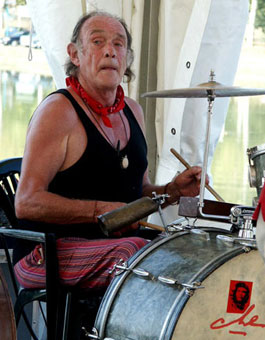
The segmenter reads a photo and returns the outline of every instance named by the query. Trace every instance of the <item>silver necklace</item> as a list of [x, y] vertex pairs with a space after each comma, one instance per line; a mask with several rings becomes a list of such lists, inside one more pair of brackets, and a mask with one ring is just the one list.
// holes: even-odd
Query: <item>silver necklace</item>
[[[116, 148], [104, 130], [99, 123], [90, 107], [84, 102], [85, 104], [92, 116], [97, 125], [104, 135], [109, 142], [112, 146], [117, 152], [118, 156], [119, 159], [120, 157], [120, 140], [118, 140]], [[120, 165], [122, 169], [127, 169], [129, 165], [129, 160], [127, 154], [124, 155], [126, 156], [121, 157], [120, 161]], [[126, 146], [128, 142], [128, 140], [127, 130], [125, 124], [125, 123], [121, 115], [120, 111], [118, 112], [123, 125], [126, 137]]]
[[[127, 169], [129, 165], [129, 160], [127, 154], [125, 154], [121, 159], [121, 163], [120, 163], [122, 168], [125, 169]], [[121, 119], [123, 124], [126, 137], [126, 146], [128, 143], [128, 137], [126, 128], [125, 123], [119, 110], [119, 114], [120, 118]], [[119, 141], [120, 142], [118, 139], [118, 145], [120, 144]]]

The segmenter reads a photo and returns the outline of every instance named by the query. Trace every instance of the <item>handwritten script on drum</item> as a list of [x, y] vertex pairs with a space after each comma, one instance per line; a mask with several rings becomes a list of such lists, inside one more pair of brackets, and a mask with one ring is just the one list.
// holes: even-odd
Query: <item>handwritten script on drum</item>
[[[244, 327], [249, 327], [247, 326], [254, 327], [258, 327], [265, 328], [265, 324], [259, 323], [257, 323], [259, 316], [257, 315], [252, 316], [249, 320], [250, 315], [249, 314], [254, 310], [255, 306], [255, 304], [253, 304], [246, 310], [244, 314], [243, 314], [238, 318], [227, 323], [225, 322], [224, 318], [220, 318], [215, 321], [211, 323], [210, 328], [214, 330], [219, 329], [226, 328], [236, 324], [241, 326]], [[229, 334], [234, 334], [246, 336], [248, 332], [242, 331], [237, 331], [229, 330]]]

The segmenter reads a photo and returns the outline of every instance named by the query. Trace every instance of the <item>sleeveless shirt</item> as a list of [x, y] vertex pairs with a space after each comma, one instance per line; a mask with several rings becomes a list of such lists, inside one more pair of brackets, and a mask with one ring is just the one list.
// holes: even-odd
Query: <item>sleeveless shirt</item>
[[[130, 137], [126, 146], [118, 153], [116, 149], [105, 139], [92, 122], [81, 107], [67, 90], [61, 89], [56, 92], [64, 95], [70, 100], [78, 115], [85, 129], [87, 137], [87, 146], [81, 158], [73, 165], [67, 169], [57, 173], [55, 177], [49, 185], [49, 191], [70, 198], [110, 201], [118, 201], [128, 203], [141, 197], [143, 176], [147, 167], [147, 147], [145, 139], [141, 129], [135, 117], [127, 104], [123, 110], [130, 126]], [[121, 160], [126, 154], [129, 160], [129, 165], [127, 169], [121, 168]]]

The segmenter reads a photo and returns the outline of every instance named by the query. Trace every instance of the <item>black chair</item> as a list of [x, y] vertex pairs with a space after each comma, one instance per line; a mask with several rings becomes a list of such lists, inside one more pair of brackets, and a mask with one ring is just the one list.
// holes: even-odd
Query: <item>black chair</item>
[[[46, 233], [24, 230], [19, 230], [14, 208], [14, 200], [22, 162], [22, 158], [12, 158], [0, 161], [0, 238], [4, 246], [10, 273], [16, 295], [16, 300], [14, 308], [17, 325], [22, 314], [31, 334], [34, 339], [38, 340], [32, 329], [30, 324], [23, 310], [25, 305], [34, 301], [46, 301], [47, 329], [47, 340], [72, 339], [67, 336], [74, 330], [69, 331], [69, 323], [74, 328], [75, 323], [79, 328], [79, 322], [74, 322], [74, 316], [76, 319], [76, 312], [80, 310], [80, 305], [85, 306], [84, 310], [90, 311], [94, 314], [100, 302], [102, 294], [92, 294], [90, 298], [87, 293], [81, 293], [73, 288], [61, 286], [59, 282], [59, 277], [58, 264], [56, 250], [56, 235], [53, 233]], [[9, 248], [8, 241], [12, 238], [19, 238], [31, 241], [36, 241], [45, 245], [46, 283], [46, 289], [26, 289], [18, 287], [8, 249]]]

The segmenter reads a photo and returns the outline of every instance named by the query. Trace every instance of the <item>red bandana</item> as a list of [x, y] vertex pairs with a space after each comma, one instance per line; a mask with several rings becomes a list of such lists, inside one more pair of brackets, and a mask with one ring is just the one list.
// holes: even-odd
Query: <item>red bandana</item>
[[66, 84], [67, 86], [71, 86], [74, 91], [79, 95], [86, 104], [90, 106], [93, 111], [101, 116], [103, 122], [106, 126], [111, 128], [112, 127], [111, 122], [107, 116], [108, 115], [114, 113], [116, 113], [123, 109], [125, 105], [124, 100], [124, 93], [122, 87], [119, 85], [117, 89], [115, 102], [113, 106], [105, 107], [100, 103], [95, 100], [88, 95], [79, 82], [77, 78], [71, 76], [67, 78], [66, 79]]

